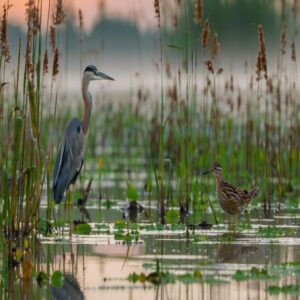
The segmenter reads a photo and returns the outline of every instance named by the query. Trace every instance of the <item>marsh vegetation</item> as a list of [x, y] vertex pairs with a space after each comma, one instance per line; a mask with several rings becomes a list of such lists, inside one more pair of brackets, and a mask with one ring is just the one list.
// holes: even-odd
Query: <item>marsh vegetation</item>
[[[62, 0], [45, 2], [29, 0], [26, 5], [26, 32], [9, 39], [11, 2], [4, 2], [1, 12], [0, 103], [0, 247], [0, 290], [3, 298], [21, 299], [25, 296], [38, 299], [69, 296], [73, 299], [117, 298], [133, 294], [151, 299], [210, 298], [225, 295], [239, 298], [275, 295], [299, 296], [300, 253], [299, 208], [300, 140], [298, 52], [299, 5], [297, 1], [277, 1], [273, 9], [267, 0], [258, 0], [250, 3], [194, 0], [153, 1], [153, 15], [158, 25], [149, 33], [141, 33], [131, 24], [109, 20], [105, 14], [90, 36], [84, 32], [85, 17], [82, 11], [70, 17]], [[95, 100], [87, 142], [84, 166], [75, 186], [75, 191], [66, 193], [64, 202], [56, 209], [51, 190], [53, 168], [63, 130], [72, 116], [82, 116], [82, 100], [79, 91], [64, 88], [65, 77], [78, 78], [81, 73], [64, 73], [64, 68], [70, 68], [69, 56], [80, 70], [93, 56], [88, 48], [88, 40], [99, 41], [96, 33], [115, 35], [120, 28], [128, 28], [138, 37], [128, 34], [130, 44], [137, 39], [138, 59], [153, 67], [149, 83], [142, 67], [128, 82], [126, 88], [118, 89], [118, 74], [109, 73], [117, 80], [113, 85], [92, 89]], [[259, 194], [239, 217], [239, 224], [232, 230], [228, 229], [225, 216], [215, 195], [214, 178], [203, 177], [201, 173], [216, 161], [222, 165], [227, 180], [246, 189], [255, 184], [260, 188]], [[222, 22], [237, 22], [233, 17], [241, 19], [241, 27], [222, 27]], [[235, 28], [244, 44], [233, 41], [230, 34]], [[261, 17], [252, 16], [254, 2], [261, 8]], [[222, 7], [224, 16], [217, 18], [216, 8]], [[74, 39], [65, 48], [68, 35]], [[256, 21], [251, 24], [245, 22], [252, 18]], [[125, 70], [120, 71], [121, 82]], [[273, 27], [267, 24], [274, 19]], [[229, 60], [230, 50], [234, 55]]]

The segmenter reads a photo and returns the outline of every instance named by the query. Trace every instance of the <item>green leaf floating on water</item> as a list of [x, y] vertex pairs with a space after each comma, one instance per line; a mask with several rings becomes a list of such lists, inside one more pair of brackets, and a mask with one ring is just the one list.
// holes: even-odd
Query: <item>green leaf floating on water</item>
[[292, 285], [285, 285], [281, 287], [277, 286], [269, 286], [267, 289], [268, 293], [269, 293], [272, 295], [277, 295], [281, 293], [285, 294], [300, 295], [300, 285], [294, 285], [290, 284]]
[[88, 224], [79, 224], [75, 226], [75, 232], [76, 234], [80, 234], [87, 235], [91, 233], [92, 229], [92, 227]]
[[178, 222], [179, 216], [179, 212], [176, 210], [169, 210], [168, 212], [167, 210], [166, 217], [166, 222], [170, 224], [176, 224]]
[[131, 182], [127, 182], [127, 198], [131, 201], [137, 201], [138, 197], [138, 195], [137, 191], [135, 187]]
[[52, 274], [51, 279], [51, 284], [55, 287], [59, 287], [63, 286], [63, 283], [64, 279], [63, 275], [60, 271], [56, 271]]

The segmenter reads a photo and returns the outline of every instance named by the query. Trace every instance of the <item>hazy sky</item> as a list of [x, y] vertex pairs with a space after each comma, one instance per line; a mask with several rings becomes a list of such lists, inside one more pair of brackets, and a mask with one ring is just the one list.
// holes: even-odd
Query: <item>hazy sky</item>
[[[104, 5], [105, 14], [110, 18], [114, 17], [133, 21], [137, 23], [140, 29], [144, 30], [150, 27], [155, 26], [156, 22], [154, 15], [153, 2], [152, 0], [105, 0], [107, 1], [99, 0], [64, 0], [65, 7], [76, 12], [76, 17], [78, 14], [78, 10], [81, 9], [83, 13], [85, 29], [89, 31], [101, 16], [100, 8], [102, 2]], [[9, 22], [20, 25], [25, 25], [25, 4], [28, 0], [10, 0], [9, 3], [13, 5], [9, 11]], [[49, 0], [41, 0], [43, 7], [43, 25], [46, 22]], [[1, 6], [1, 10], [2, 12], [2, 7], [8, 0], [0, 0]], [[55, 5], [56, 0], [51, 0], [52, 6]]]

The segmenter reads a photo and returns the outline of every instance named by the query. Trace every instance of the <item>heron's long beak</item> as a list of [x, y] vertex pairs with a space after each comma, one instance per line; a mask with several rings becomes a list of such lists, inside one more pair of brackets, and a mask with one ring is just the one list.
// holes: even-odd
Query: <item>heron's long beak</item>
[[115, 80], [111, 77], [103, 73], [98, 71], [96, 74], [98, 78], [99, 76], [99, 79], [112, 80], [113, 81]]
[[211, 173], [213, 171], [211, 170], [206, 170], [208, 171], [204, 171], [202, 174], [202, 175], [206, 175]]

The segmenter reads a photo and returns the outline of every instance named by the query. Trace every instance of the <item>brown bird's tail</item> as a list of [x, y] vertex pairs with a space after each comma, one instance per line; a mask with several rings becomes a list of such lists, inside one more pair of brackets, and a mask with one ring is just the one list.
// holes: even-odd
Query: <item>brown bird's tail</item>
[[250, 196], [250, 200], [251, 199], [257, 196], [257, 195], [259, 191], [259, 187], [258, 186], [254, 186], [254, 188], [253, 186], [249, 192]]

